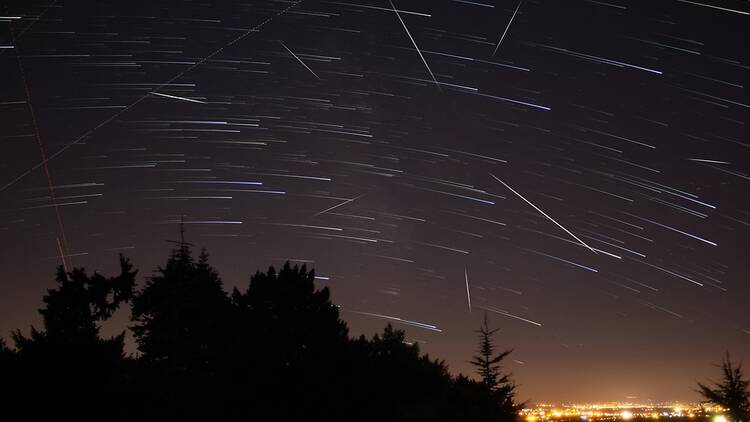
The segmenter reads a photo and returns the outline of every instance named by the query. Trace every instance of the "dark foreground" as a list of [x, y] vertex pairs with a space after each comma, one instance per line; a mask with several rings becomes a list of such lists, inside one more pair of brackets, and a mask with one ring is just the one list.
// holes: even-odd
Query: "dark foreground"
[[[398, 421], [510, 421], [516, 419], [517, 406], [513, 401], [513, 386], [506, 376], [489, 383], [451, 375], [444, 363], [420, 353], [418, 346], [404, 343], [404, 333], [389, 326], [372, 338], [350, 338], [346, 324], [339, 317], [338, 308], [329, 301], [329, 289], [315, 290], [313, 272], [286, 264], [280, 271], [256, 272], [245, 291], [224, 292], [219, 275], [209, 266], [205, 253], [195, 260], [184, 242], [141, 290], [136, 290], [136, 272], [127, 260], [121, 257], [121, 274], [110, 278], [76, 269], [68, 273], [58, 270], [57, 288], [48, 290], [41, 310], [45, 327], [27, 336], [16, 330], [12, 349], [0, 344], [0, 362], [6, 415], [18, 414], [26, 419], [122, 421], [181, 420], [248, 420], [271, 421], [297, 420]], [[130, 304], [133, 324], [130, 328], [138, 344], [139, 356], [126, 356], [123, 350], [124, 335], [101, 339], [98, 326], [126, 302]]]

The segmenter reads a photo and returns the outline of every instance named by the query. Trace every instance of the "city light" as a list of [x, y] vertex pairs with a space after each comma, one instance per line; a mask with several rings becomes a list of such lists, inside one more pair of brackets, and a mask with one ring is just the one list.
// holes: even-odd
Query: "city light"
[[723, 413], [727, 411], [719, 406], [710, 406], [698, 404], [674, 403], [653, 403], [643, 404], [629, 402], [625, 403], [616, 403], [563, 404], [559, 405], [547, 404], [541, 404], [521, 410], [520, 414], [526, 422], [600, 422], [621, 421], [640, 422], [647, 420], [669, 419], [678, 422], [697, 418], [701, 421], [710, 422], [730, 422]]

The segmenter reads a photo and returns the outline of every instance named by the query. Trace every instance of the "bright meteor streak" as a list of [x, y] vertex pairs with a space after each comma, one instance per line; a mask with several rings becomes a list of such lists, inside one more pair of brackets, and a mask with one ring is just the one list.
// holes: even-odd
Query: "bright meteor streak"
[[177, 96], [171, 95], [155, 92], [149, 92], [149, 94], [168, 98], [180, 100], [190, 102], [202, 104], [205, 104], [205, 102], [188, 98], [184, 97]]
[[427, 69], [434, 82], [442, 94], [442, 89], [439, 84], [429, 66], [421, 51], [417, 45], [414, 39], [410, 33], [408, 29], [395, 6], [391, 0], [389, 0], [393, 11], [395, 12], [399, 20], [406, 32], [419, 55]]
[[469, 312], [473, 311], [472, 310], [470, 292], [467, 269], [465, 267], [465, 280], [466, 286], [467, 300]]
[[364, 195], [360, 195], [356, 197], [346, 200], [343, 202], [326, 209], [315, 214], [314, 216], [317, 216], [323, 214], [340, 207], [352, 202], [362, 197]]
[[595, 249], [590, 246], [584, 242], [578, 237], [574, 234], [568, 230], [547, 214], [528, 200], [515, 190], [504, 182], [491, 173], [489, 173], [493, 178], [502, 184], [508, 189], [532, 207], [567, 233], [571, 236], [582, 245], [591, 250], [594, 254], [598, 254]]
[[500, 45], [504, 39], [517, 13], [523, 1], [524, 0], [521, 0], [517, 6], [503, 33], [500, 39], [493, 52], [492, 56], [494, 57]]
[[320, 80], [319, 76], [305, 63], [293, 52], [281, 41], [278, 42], [282, 45], [285, 49], [311, 73], [318, 79]]
[[362, 315], [374, 317], [392, 321], [419, 328], [421, 328], [437, 332], [443, 332], [437, 326], [430, 324], [423, 323], [415, 321], [403, 319], [398, 317], [374, 313], [367, 312], [355, 311], [351, 310], [350, 312]]

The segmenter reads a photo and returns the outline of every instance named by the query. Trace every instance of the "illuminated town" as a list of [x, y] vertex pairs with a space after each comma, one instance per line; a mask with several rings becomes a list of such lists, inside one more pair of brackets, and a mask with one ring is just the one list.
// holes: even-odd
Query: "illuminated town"
[[704, 421], [709, 420], [713, 422], [726, 422], [725, 409], [715, 406], [696, 404], [674, 403], [645, 404], [631, 403], [618, 403], [577, 404], [564, 404], [560, 405], [546, 404], [539, 404], [523, 409], [520, 413], [526, 422], [557, 421], [571, 421], [575, 420], [586, 421], [600, 420], [599, 421], [662, 419], [660, 418], [677, 419], [694, 419]]

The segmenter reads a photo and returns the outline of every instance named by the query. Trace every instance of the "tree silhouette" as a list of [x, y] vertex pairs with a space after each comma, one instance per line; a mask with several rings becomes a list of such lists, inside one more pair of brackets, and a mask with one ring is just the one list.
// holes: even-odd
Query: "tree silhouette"
[[[240, 381], [256, 398], [258, 405], [256, 411], [266, 417], [297, 419], [301, 418], [330, 417], [336, 412], [336, 400], [319, 393], [326, 390], [330, 395], [348, 374], [341, 370], [345, 366], [349, 342], [347, 325], [339, 318], [338, 308], [331, 303], [329, 288], [317, 290], [314, 284], [314, 271], [307, 271], [306, 266], [292, 266], [287, 261], [278, 273], [273, 266], [266, 272], [256, 272], [244, 293], [235, 288], [232, 295], [235, 316], [233, 320], [233, 351], [235, 363], [230, 372], [236, 377], [245, 377]], [[295, 397], [295, 406], [284, 405], [284, 398]]]
[[0, 337], [0, 368], [6, 368], [10, 365], [12, 360], [14, 357], [15, 353], [7, 347], [4, 339]]
[[716, 404], [728, 409], [730, 418], [735, 422], [748, 422], [750, 419], [750, 381], [744, 379], [741, 363], [735, 366], [731, 361], [728, 351], [719, 366], [722, 371], [722, 380], [714, 383], [712, 387], [699, 382], [697, 391], [703, 396], [706, 402]]
[[102, 351], [112, 359], [119, 360], [123, 354], [124, 332], [110, 339], [100, 339], [99, 334], [100, 328], [98, 323], [109, 318], [122, 302], [131, 301], [137, 271], [133, 271], [130, 262], [121, 255], [120, 260], [121, 273], [118, 277], [106, 278], [97, 272], [89, 277], [83, 269], [77, 268], [68, 273], [64, 272], [62, 266], [58, 268], [56, 280], [58, 284], [58, 289], [49, 289], [43, 300], [45, 307], [38, 311], [43, 317], [44, 330], [40, 331], [32, 326], [29, 339], [18, 330], [13, 333], [13, 339], [20, 355], [25, 356], [38, 355], [43, 356], [74, 349], [78, 353], [99, 355]]
[[196, 261], [193, 257], [190, 246], [181, 239], [177, 248], [172, 251], [165, 266], [157, 269], [156, 274], [148, 279], [142, 289], [134, 295], [131, 308], [131, 317], [135, 324], [131, 328], [140, 353], [135, 381], [136, 386], [142, 393], [141, 413], [132, 416], [139, 419], [171, 420], [219, 419], [223, 411], [220, 401], [225, 389], [218, 375], [232, 363], [227, 359], [228, 351], [232, 346], [230, 328], [231, 304], [217, 273], [208, 263], [208, 255], [204, 250]]
[[[136, 272], [125, 258], [120, 258], [121, 273], [108, 279], [97, 273], [88, 276], [83, 269], [57, 273], [57, 288], [48, 290], [42, 301], [43, 330], [32, 328], [28, 338], [16, 330], [13, 334], [15, 349], [8, 349], [0, 338], [0, 372], [15, 391], [7, 397], [13, 402], [33, 401], [34, 405], [25, 407], [28, 419], [75, 418], [79, 420], [262, 420], [453, 421], [476, 420], [509, 422], [515, 419], [512, 382], [501, 372], [486, 319], [481, 331], [486, 339], [476, 360], [487, 367], [488, 381], [478, 382], [463, 376], [453, 377], [444, 362], [432, 359], [406, 340], [406, 333], [389, 325], [371, 338], [351, 339], [327, 288], [316, 289], [314, 271], [285, 263], [278, 272], [273, 266], [252, 276], [246, 289], [227, 295], [217, 272], [210, 266], [205, 251], [195, 260], [189, 245], [182, 239], [166, 261], [138, 292], [134, 292]], [[111, 317], [121, 303], [131, 301], [132, 329], [140, 354], [129, 358], [123, 353], [124, 333], [111, 338], [100, 338], [101, 323]]]
[[287, 368], [302, 363], [310, 357], [317, 357], [322, 348], [326, 349], [333, 345], [344, 345], [348, 340], [348, 330], [345, 323], [339, 319], [338, 308], [331, 303], [329, 288], [316, 290], [314, 283], [314, 271], [307, 271], [305, 265], [291, 267], [290, 263], [286, 262], [279, 273], [271, 266], [267, 273], [258, 272], [252, 277], [245, 294], [235, 288], [232, 295], [232, 302], [243, 317], [247, 329], [252, 330], [254, 336], [264, 338], [266, 343], [272, 346], [272, 351]]
[[110, 318], [121, 303], [129, 301], [132, 296], [136, 273], [127, 259], [120, 255], [120, 275], [107, 278], [98, 273], [88, 276], [83, 269], [77, 268], [67, 273], [60, 266], [56, 279], [59, 287], [49, 290], [43, 299], [44, 305], [39, 311], [43, 318], [44, 330], [38, 330], [32, 326], [30, 336], [26, 337], [18, 329], [12, 333], [16, 349], [8, 378], [14, 380], [16, 399], [23, 399], [41, 395], [47, 399], [46, 406], [32, 406], [27, 412], [38, 417], [54, 414], [76, 405], [76, 397], [85, 391], [90, 402], [77, 411], [79, 418], [88, 419], [113, 403], [122, 387], [121, 381], [124, 368], [124, 333], [107, 339], [100, 338], [100, 323]]
[[389, 323], [381, 334], [376, 334], [365, 346], [367, 354], [361, 361], [367, 368], [364, 378], [368, 380], [365, 384], [371, 388], [366, 392], [364, 407], [372, 409], [371, 403], [384, 402], [388, 404], [371, 411], [372, 416], [371, 420], [392, 420], [396, 421], [425, 420], [454, 420], [450, 415], [453, 411], [447, 403], [452, 403], [450, 393], [453, 381], [444, 363], [421, 354], [417, 343], [411, 344], [406, 342], [405, 331], [394, 329]]
[[222, 283], [218, 275], [208, 263], [208, 256], [204, 250], [196, 262], [193, 258], [189, 246], [182, 241], [178, 249], [173, 250], [165, 266], [157, 268], [157, 274], [149, 279], [142, 290], [134, 295], [132, 302], [132, 318], [135, 323], [132, 328], [143, 361], [169, 371], [180, 372], [211, 371], [220, 359], [218, 355], [226, 340], [223, 335], [230, 302], [222, 287]]
[[491, 336], [500, 329], [489, 329], [487, 315], [485, 311], [482, 325], [475, 331], [479, 337], [479, 346], [477, 352], [478, 354], [474, 356], [470, 362], [476, 369], [482, 380], [488, 387], [494, 390], [509, 382], [509, 377], [501, 373], [501, 361], [513, 351], [507, 350], [497, 354], [495, 352], [495, 345]]
[[489, 389], [501, 407], [506, 413], [514, 415], [523, 405], [514, 401], [516, 385], [511, 381], [510, 374], [503, 373], [501, 363], [513, 350], [506, 350], [496, 354], [496, 349], [492, 336], [500, 329], [489, 329], [487, 313], [484, 312], [483, 322], [479, 329], [475, 331], [478, 335], [479, 339], [479, 343], [477, 353], [469, 363], [473, 365], [481, 378], [482, 383]]

